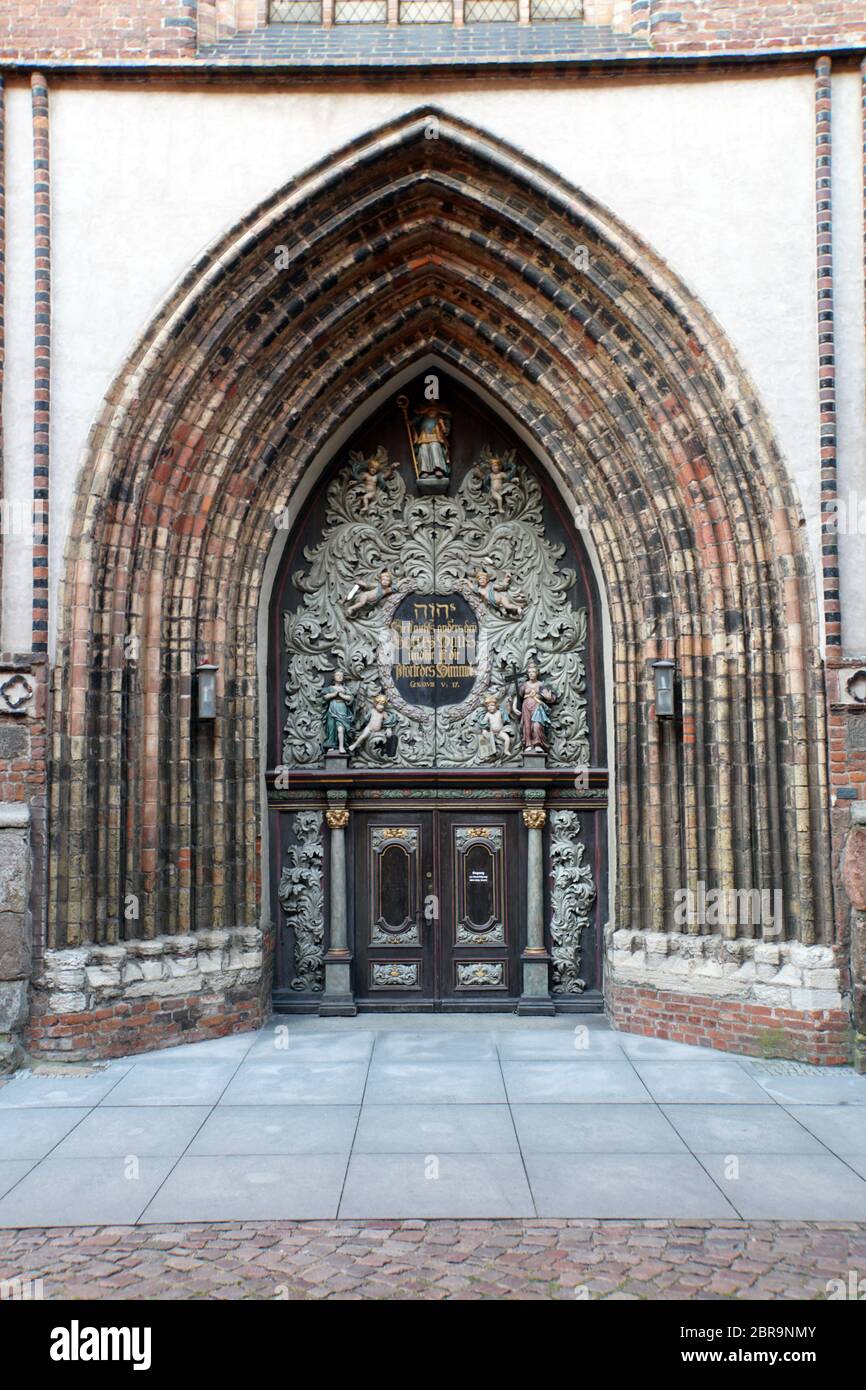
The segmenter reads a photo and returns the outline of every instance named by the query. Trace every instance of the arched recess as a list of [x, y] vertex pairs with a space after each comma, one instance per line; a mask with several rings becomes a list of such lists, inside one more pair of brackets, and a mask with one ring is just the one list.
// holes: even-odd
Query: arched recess
[[[193, 266], [126, 363], [94, 428], [80, 487], [61, 594], [51, 794], [51, 945], [258, 923], [260, 907], [257, 610], [275, 522], [311, 461], [369, 397], [406, 367], [431, 353], [500, 404], [559, 471], [561, 485], [585, 508], [603, 576], [612, 627], [617, 847], [615, 922], [651, 930], [673, 930], [673, 892], [679, 887], [782, 889], [786, 936], [808, 942], [829, 938], [823, 714], [815, 600], [799, 507], [759, 401], [717, 324], [655, 254], [594, 201], [505, 144], [440, 112], [424, 109], [360, 138], [272, 196]], [[681, 685], [681, 721], [663, 726], [654, 716], [651, 661], [675, 656]], [[206, 658], [219, 666], [219, 711], [212, 729], [191, 721], [192, 670]], [[126, 894], [137, 895], [139, 915], [125, 920]]]

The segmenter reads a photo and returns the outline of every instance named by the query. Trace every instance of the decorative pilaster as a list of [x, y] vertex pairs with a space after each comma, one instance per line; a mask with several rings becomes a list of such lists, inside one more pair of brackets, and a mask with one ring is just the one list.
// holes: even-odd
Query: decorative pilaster
[[523, 810], [523, 821], [527, 831], [527, 860], [526, 945], [521, 957], [523, 965], [523, 990], [518, 1005], [518, 1015], [552, 1015], [555, 1011], [549, 988], [549, 955], [544, 944], [544, 903], [545, 891], [543, 861], [543, 829], [548, 815], [543, 806], [533, 806]]
[[[5, 368], [5, 274], [6, 252], [6, 203], [5, 180], [5, 79], [0, 76], [0, 503], [5, 497], [5, 439], [3, 425], [3, 387]], [[2, 580], [2, 567], [4, 557], [2, 547], [2, 535], [0, 535], [0, 580]]]
[[818, 367], [821, 489], [821, 553], [826, 644], [828, 648], [841, 647], [841, 620], [837, 499], [837, 446], [833, 258], [832, 120], [832, 71], [830, 58], [822, 56], [815, 66], [816, 197], [816, 248]]
[[[351, 975], [352, 955], [348, 948], [347, 925], [347, 891], [345, 833], [349, 820], [349, 810], [343, 805], [330, 805], [325, 814], [330, 840], [330, 869], [329, 886], [330, 902], [329, 925], [329, 947], [325, 955], [325, 990], [319, 1009], [320, 1016], [354, 1016], [357, 1011], [352, 994]], [[345, 793], [329, 793], [329, 801], [345, 800]]]
[[48, 88], [43, 75], [36, 73], [31, 77], [34, 175], [34, 229], [35, 251], [34, 274], [34, 401], [33, 452], [32, 649], [34, 653], [47, 653], [48, 621], [48, 538], [51, 328], [49, 102]]

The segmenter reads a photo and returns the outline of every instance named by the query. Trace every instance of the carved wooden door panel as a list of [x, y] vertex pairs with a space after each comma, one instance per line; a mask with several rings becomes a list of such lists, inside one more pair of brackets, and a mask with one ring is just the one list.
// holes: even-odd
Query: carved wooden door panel
[[433, 894], [433, 813], [408, 811], [404, 814], [357, 813], [355, 817], [355, 997], [388, 1004], [388, 1000], [403, 999], [412, 1006], [435, 997], [434, 936], [428, 899]]
[[518, 938], [520, 924], [516, 817], [413, 810], [402, 813], [355, 813], [355, 997], [385, 1007], [402, 1002], [409, 1007], [472, 1004], [500, 1006], [519, 993]]
[[438, 814], [439, 876], [443, 906], [438, 935], [439, 992], [442, 999], [477, 1003], [484, 995], [491, 1004], [499, 1004], [519, 994], [518, 937], [523, 915], [518, 880], [517, 816], [511, 814], [487, 816], [443, 811]]

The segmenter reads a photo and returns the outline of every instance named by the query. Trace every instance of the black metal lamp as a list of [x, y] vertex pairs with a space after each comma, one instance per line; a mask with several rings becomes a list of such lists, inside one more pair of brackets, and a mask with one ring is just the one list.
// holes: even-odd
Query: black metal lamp
[[216, 673], [218, 669], [216, 665], [204, 662], [196, 666], [196, 708], [198, 721], [213, 721], [216, 716]]
[[652, 662], [652, 666], [655, 685], [655, 714], [658, 719], [669, 719], [674, 717], [674, 675], [676, 663], [672, 660], [666, 659], [660, 659]]

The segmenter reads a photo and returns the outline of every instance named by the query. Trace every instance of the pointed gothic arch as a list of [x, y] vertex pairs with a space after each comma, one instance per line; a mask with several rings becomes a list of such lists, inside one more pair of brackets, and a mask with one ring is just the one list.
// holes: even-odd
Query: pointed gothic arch
[[[50, 946], [258, 925], [260, 912], [257, 614], [274, 522], [314, 457], [370, 396], [406, 367], [432, 353], [502, 405], [559, 471], [561, 484], [588, 513], [612, 626], [617, 865], [614, 923], [654, 931], [670, 931], [673, 887], [783, 888], [786, 936], [806, 943], [830, 940], [823, 712], [817, 610], [800, 508], [759, 400], [717, 323], [655, 253], [592, 199], [514, 149], [442, 112], [423, 108], [364, 136], [279, 190], [206, 253], [181, 281], [118, 375], [93, 430], [80, 483], [60, 596], [51, 793]], [[676, 658], [682, 693], [681, 739], [653, 718], [651, 660]], [[192, 672], [203, 658], [219, 664], [220, 711], [208, 742], [191, 725]], [[127, 893], [142, 903], [137, 919], [123, 916]]]

